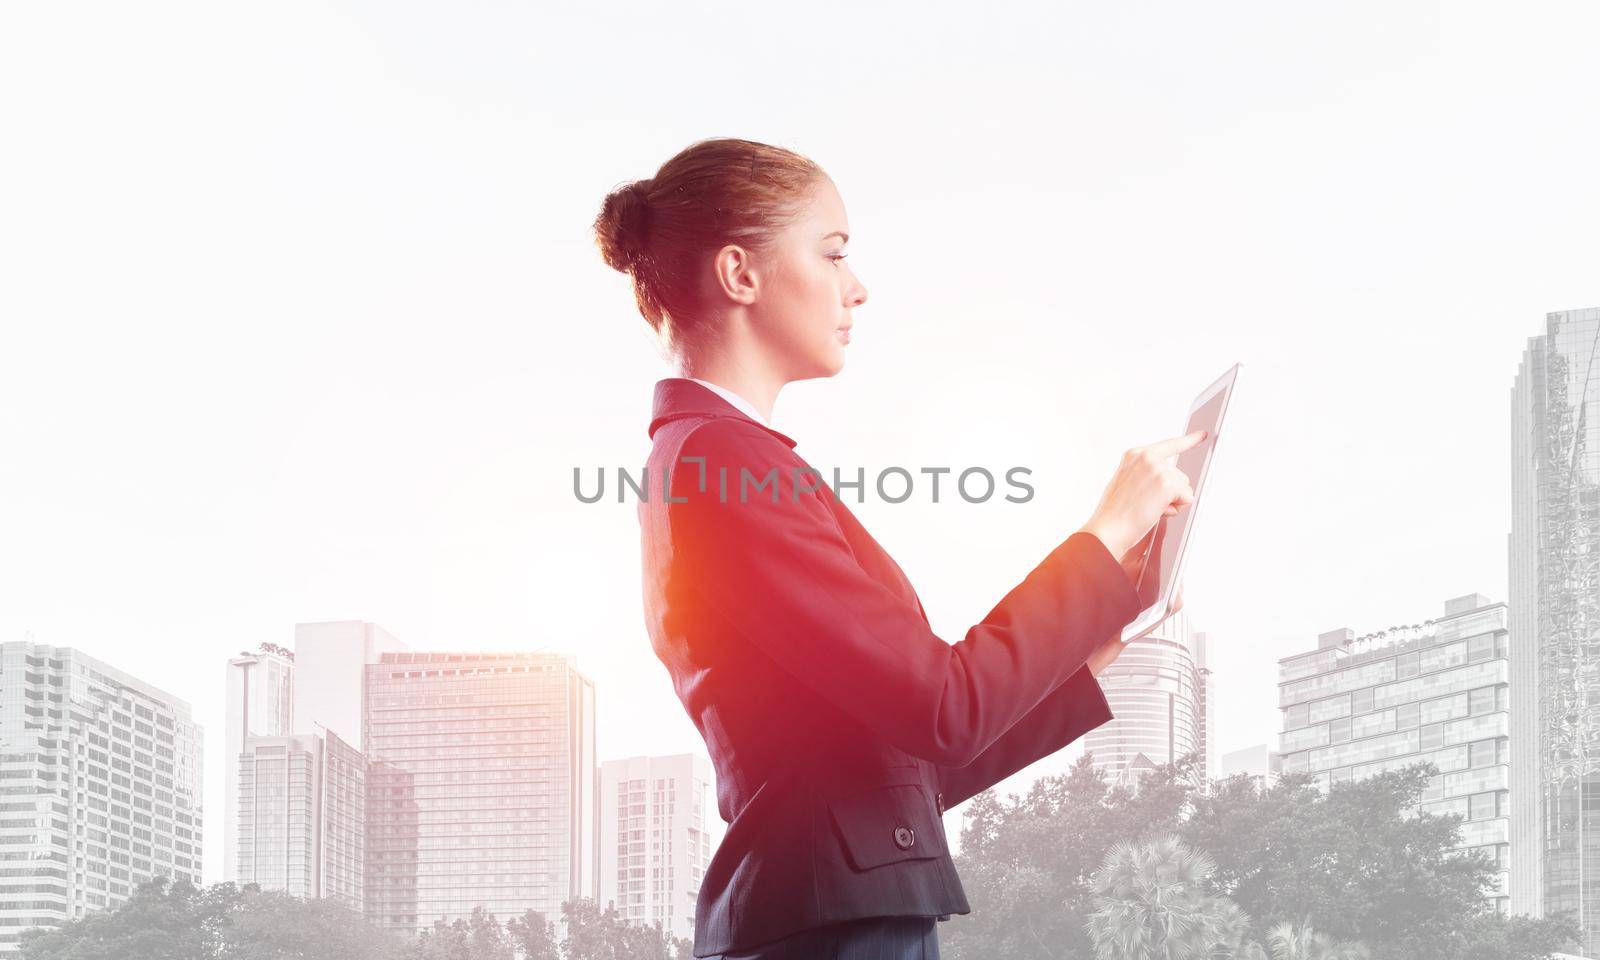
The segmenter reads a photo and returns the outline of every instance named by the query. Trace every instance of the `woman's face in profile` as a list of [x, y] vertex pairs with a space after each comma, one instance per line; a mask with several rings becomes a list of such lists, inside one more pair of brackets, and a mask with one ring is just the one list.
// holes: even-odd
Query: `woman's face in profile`
[[865, 302], [868, 294], [845, 260], [849, 228], [844, 205], [833, 183], [825, 178], [817, 184], [801, 214], [780, 233], [772, 252], [774, 264], [758, 302], [758, 328], [778, 355], [784, 358], [788, 380], [833, 376], [843, 368], [853, 308]]

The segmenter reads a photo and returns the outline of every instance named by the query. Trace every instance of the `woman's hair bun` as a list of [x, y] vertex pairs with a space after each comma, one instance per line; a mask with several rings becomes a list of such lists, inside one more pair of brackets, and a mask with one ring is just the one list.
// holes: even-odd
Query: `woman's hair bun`
[[606, 196], [602, 210], [594, 225], [597, 244], [606, 263], [614, 269], [631, 274], [645, 246], [649, 228], [650, 211], [649, 196], [651, 180], [638, 180], [619, 188]]
[[709, 257], [728, 243], [765, 255], [826, 175], [813, 161], [785, 148], [737, 138], [715, 138], [695, 142], [661, 165], [651, 177], [619, 185], [606, 196], [593, 224], [594, 241], [606, 265], [630, 276], [637, 308], [648, 324], [674, 350], [686, 349], [691, 342], [709, 342], [715, 333], [701, 281]]

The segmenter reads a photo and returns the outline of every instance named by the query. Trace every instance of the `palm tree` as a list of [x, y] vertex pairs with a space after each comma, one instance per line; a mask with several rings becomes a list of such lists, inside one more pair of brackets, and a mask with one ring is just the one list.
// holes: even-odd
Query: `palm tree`
[[1327, 934], [1314, 931], [1307, 923], [1297, 926], [1287, 922], [1280, 922], [1269, 931], [1267, 939], [1269, 960], [1369, 960], [1370, 954], [1363, 944], [1352, 942], [1336, 942]]
[[1226, 898], [1211, 896], [1207, 884], [1215, 865], [1209, 857], [1170, 836], [1142, 844], [1120, 843], [1109, 852], [1103, 865], [1091, 880], [1097, 910], [1089, 917], [1088, 930], [1099, 960], [1222, 960], [1236, 956], [1249, 921], [1243, 911]]

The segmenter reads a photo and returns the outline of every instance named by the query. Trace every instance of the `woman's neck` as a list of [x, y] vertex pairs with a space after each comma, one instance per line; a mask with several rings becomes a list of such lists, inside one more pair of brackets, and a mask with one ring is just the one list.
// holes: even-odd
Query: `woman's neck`
[[772, 419], [772, 410], [783, 383], [774, 378], [759, 375], [745, 366], [717, 358], [700, 358], [696, 361], [680, 363], [680, 376], [708, 381], [733, 392], [748, 401], [769, 423]]

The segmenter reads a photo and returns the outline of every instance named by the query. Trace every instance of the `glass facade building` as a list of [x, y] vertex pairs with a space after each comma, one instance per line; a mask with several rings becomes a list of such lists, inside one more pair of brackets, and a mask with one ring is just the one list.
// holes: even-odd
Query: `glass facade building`
[[614, 903], [623, 920], [648, 926], [658, 922], [670, 936], [692, 939], [694, 915], [701, 882], [716, 842], [707, 827], [714, 775], [709, 759], [691, 754], [658, 757], [644, 756], [608, 761], [601, 765], [601, 815], [600, 906]]
[[1509, 546], [1509, 581], [1514, 635], [1531, 642], [1514, 646], [1511, 668], [1517, 696], [1512, 716], [1514, 798], [1519, 835], [1537, 854], [1513, 865], [1512, 910], [1538, 915], [1568, 910], [1581, 925], [1583, 954], [1600, 955], [1600, 368], [1600, 307], [1547, 314], [1545, 334], [1529, 339], [1511, 391], [1512, 525]]
[[1083, 736], [1083, 742], [1096, 770], [1112, 782], [1133, 782], [1141, 771], [1194, 751], [1199, 753], [1202, 778], [1214, 776], [1210, 718], [1213, 701], [1210, 672], [1205, 661], [1205, 635], [1192, 633], [1186, 614], [1180, 610], [1151, 634], [1132, 643], [1097, 676], [1114, 718]]
[[594, 686], [565, 656], [554, 654], [388, 653], [366, 668], [365, 738], [368, 767], [366, 912], [372, 923], [395, 931], [413, 931], [467, 916], [478, 905], [502, 920], [531, 908], [560, 923], [562, 901], [576, 897], [598, 898], [598, 810]]
[[1284, 658], [1279, 663], [1279, 696], [1282, 720], [1280, 773], [1311, 773], [1320, 789], [1426, 761], [1437, 767], [1421, 798], [1420, 813], [1461, 815], [1461, 847], [1485, 851], [1499, 867], [1495, 889], [1489, 894], [1500, 911], [1508, 909], [1508, 870], [1520, 852], [1512, 849], [1510, 786], [1510, 639], [1506, 606], [1474, 594], [1447, 601], [1443, 618], [1357, 637], [1348, 628], [1321, 634], [1317, 650]]
[[296, 672], [293, 687], [293, 729], [285, 732], [304, 732], [319, 728], [329, 730], [359, 751], [367, 752], [363, 741], [367, 666], [378, 662], [382, 654], [406, 651], [405, 645], [376, 624], [362, 621], [299, 622], [295, 627], [294, 657]]
[[234, 880], [241, 884], [256, 883], [264, 890], [283, 891], [298, 897], [335, 899], [359, 913], [363, 907], [366, 758], [329, 731], [274, 737], [248, 737], [237, 763], [238, 842]]
[[257, 653], [242, 653], [228, 662], [224, 737], [225, 775], [224, 878], [238, 880], [237, 857], [239, 842], [239, 764], [247, 739], [252, 736], [284, 736], [293, 732], [293, 658], [287, 651], [265, 649]]
[[158, 875], [202, 883], [202, 730], [193, 720], [188, 704], [74, 649], [21, 642], [0, 643], [0, 884], [0, 957], [17, 956], [18, 935], [27, 927], [52, 926], [122, 904], [139, 883]]

